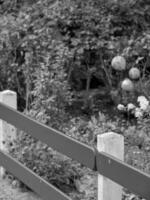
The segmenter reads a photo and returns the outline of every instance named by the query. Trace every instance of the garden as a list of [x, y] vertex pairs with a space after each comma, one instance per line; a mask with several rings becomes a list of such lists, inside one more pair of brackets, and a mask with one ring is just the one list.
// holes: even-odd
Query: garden
[[[65, 134], [91, 146], [95, 146], [97, 142], [97, 135], [112, 131], [119, 134], [123, 135], [125, 139], [125, 162], [147, 173], [150, 173], [150, 60], [150, 2], [147, 0], [127, 0], [123, 1], [117, 0], [26, 0], [6, 0], [0, 2], [0, 91], [7, 89], [17, 92], [18, 100], [18, 110], [44, 124], [63, 132]], [[83, 200], [95, 200], [97, 195], [96, 173], [91, 171], [82, 165], [55, 151], [46, 145], [28, 135], [27, 133], [17, 130], [18, 136], [16, 140], [9, 144], [10, 154], [16, 158], [39, 175], [73, 198]], [[123, 199], [128, 200], [138, 200], [143, 199], [125, 189]], [[9, 174], [12, 184], [26, 187]]]

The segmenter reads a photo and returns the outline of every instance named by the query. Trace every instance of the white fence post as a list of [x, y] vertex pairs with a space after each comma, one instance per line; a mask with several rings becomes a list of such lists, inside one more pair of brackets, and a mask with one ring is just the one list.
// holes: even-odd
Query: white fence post
[[[7, 146], [7, 142], [9, 142], [16, 138], [16, 129], [15, 127], [0, 119], [0, 150], [6, 151], [6, 152], [8, 151]], [[16, 92], [8, 90], [6, 90], [1, 92], [0, 93], [0, 102], [9, 106], [15, 109], [17, 109], [17, 96]], [[5, 169], [1, 167], [0, 170], [0, 176], [3, 177], [5, 173]]]
[[[101, 134], [97, 136], [97, 147], [98, 151], [104, 152], [109, 154], [123, 161], [124, 159], [124, 138], [123, 136], [113, 132], [111, 132], [107, 133]], [[98, 175], [98, 200], [121, 200], [122, 198], [122, 187], [116, 183], [105, 177], [99, 174]]]

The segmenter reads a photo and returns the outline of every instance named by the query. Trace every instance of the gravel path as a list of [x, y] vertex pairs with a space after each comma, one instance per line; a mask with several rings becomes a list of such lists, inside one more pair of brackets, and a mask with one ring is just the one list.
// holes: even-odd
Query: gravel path
[[23, 192], [19, 189], [17, 188], [13, 188], [7, 180], [0, 178], [0, 200], [42, 200], [42, 199], [38, 197], [38, 196], [31, 192]]

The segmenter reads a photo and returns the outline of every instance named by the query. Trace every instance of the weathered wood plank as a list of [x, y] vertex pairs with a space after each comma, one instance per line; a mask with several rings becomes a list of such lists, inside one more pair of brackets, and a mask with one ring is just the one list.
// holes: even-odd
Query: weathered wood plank
[[97, 171], [104, 176], [114, 181], [119, 184], [128, 189], [132, 192], [141, 196], [146, 199], [150, 199], [150, 175], [147, 174], [142, 172], [139, 170], [127, 164], [104, 152], [97, 152], [96, 161]]
[[1, 118], [11, 124], [22, 130], [23, 130], [39, 140], [63, 154], [64, 154], [69, 157], [78, 161], [83, 164], [92, 169], [94, 168], [95, 160], [95, 153], [93, 149], [87, 145], [84, 144], [58, 131], [40, 123], [28, 117], [12, 108], [0, 103], [0, 118]]
[[[32, 135], [34, 137], [42, 141], [48, 145], [71, 158], [76, 160], [88, 167], [92, 169], [96, 168], [95, 170], [99, 172], [102, 175], [121, 185], [126, 188], [135, 193], [147, 199], [150, 199], [150, 192], [149, 188], [150, 184], [150, 175], [144, 173], [130, 166], [110, 155], [106, 153], [102, 152], [94, 151], [94, 149], [69, 137], [62, 133], [44, 125], [36, 121], [1, 103], [0, 104], [0, 118]], [[0, 163], [3, 165], [7, 163], [7, 159], [1, 151], [0, 156], [2, 160], [0, 158]], [[13, 172], [17, 175], [17, 171], [13, 171], [18, 165], [13, 165], [7, 170], [13, 173]], [[11, 162], [14, 163], [16, 162]]]
[[7, 169], [7, 170], [24, 183], [30, 188], [34, 190], [37, 194], [45, 200], [51, 200], [49, 199], [56, 200], [60, 200], [58, 199], [65, 200], [70, 200], [72, 199], [52, 185], [47, 182], [22, 164], [11, 157], [7, 154], [1, 151], [0, 152], [0, 165]]

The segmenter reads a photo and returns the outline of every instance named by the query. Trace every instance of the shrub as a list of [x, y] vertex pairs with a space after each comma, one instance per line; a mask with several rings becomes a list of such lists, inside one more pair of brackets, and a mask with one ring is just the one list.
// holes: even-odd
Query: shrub
[[9, 147], [9, 151], [11, 155], [27, 167], [31, 169], [34, 172], [46, 180], [66, 193], [68, 193], [76, 189], [75, 185], [75, 181], [81, 177], [83, 173], [81, 169], [79, 164], [65, 156], [53, 150], [49, 147], [41, 142], [36, 140], [30, 136], [22, 132], [19, 132], [16, 140]]

